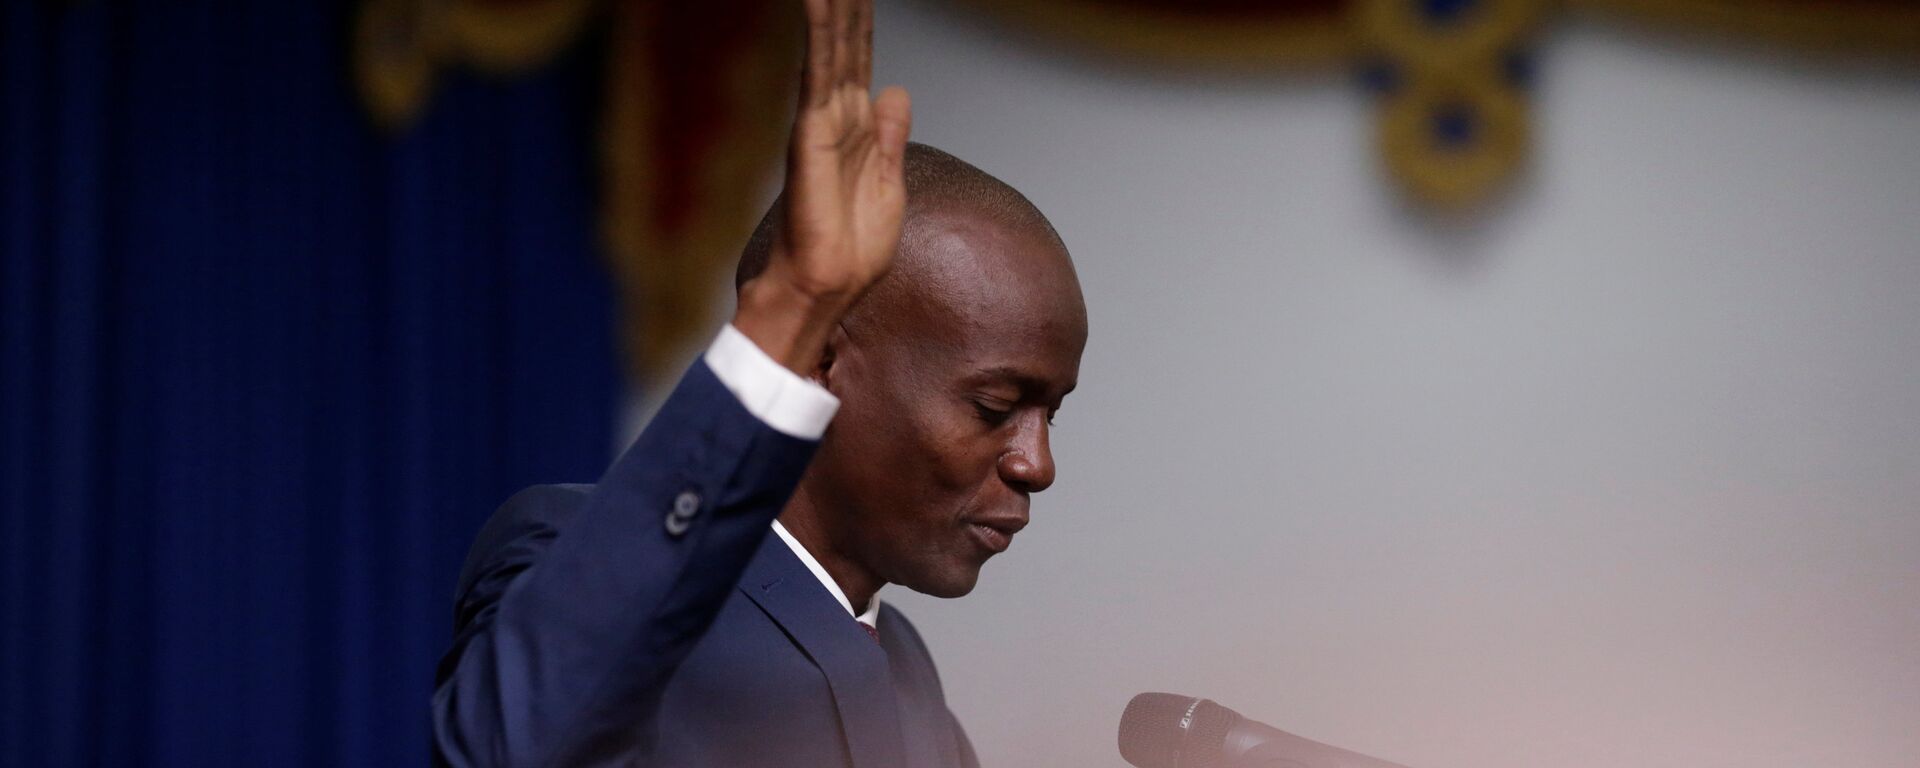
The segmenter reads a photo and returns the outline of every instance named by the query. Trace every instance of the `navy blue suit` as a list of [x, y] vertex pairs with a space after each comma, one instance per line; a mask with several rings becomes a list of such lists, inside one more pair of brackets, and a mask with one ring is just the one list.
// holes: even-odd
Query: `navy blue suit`
[[435, 764], [454, 766], [854, 766], [861, 768], [978, 766], [970, 744], [945, 703], [940, 681], [924, 644], [905, 616], [885, 605], [878, 623], [883, 642], [875, 643], [769, 527], [798, 483], [817, 443], [781, 434], [750, 414], [703, 363], [696, 363], [634, 444], [595, 485], [535, 486], [510, 499], [484, 526], [462, 571], [456, 602], [456, 636], [438, 671], [433, 704]]

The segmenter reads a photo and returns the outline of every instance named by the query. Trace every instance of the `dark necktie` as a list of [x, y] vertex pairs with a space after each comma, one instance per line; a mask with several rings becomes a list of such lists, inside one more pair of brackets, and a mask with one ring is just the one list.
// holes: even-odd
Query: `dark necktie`
[[856, 621], [856, 624], [868, 634], [877, 645], [881, 643], [880, 638], [876, 627], [867, 624], [863, 622]]

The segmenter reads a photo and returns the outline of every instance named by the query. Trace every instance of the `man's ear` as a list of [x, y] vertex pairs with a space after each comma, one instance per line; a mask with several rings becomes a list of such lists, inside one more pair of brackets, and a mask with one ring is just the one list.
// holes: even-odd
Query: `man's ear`
[[849, 341], [843, 324], [836, 324], [825, 345], [816, 368], [810, 377], [815, 383], [832, 393], [833, 390], [833, 375], [836, 364]]

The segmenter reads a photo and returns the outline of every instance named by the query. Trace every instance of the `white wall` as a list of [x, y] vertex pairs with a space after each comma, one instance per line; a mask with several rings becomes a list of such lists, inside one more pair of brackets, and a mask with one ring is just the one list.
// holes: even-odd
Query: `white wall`
[[1543, 45], [1535, 173], [1505, 207], [1471, 227], [1447, 230], [1408, 215], [1375, 172], [1367, 97], [1344, 75], [1230, 83], [1143, 75], [1063, 56], [916, 1], [881, 5], [877, 78], [914, 92], [917, 138], [953, 151], [1020, 187], [1052, 217], [1077, 257], [1092, 314], [1092, 343], [1054, 439], [1062, 481], [1036, 500], [1035, 522], [965, 600], [939, 601], [892, 588], [882, 594], [912, 615], [937, 653], [951, 700], [989, 765], [1119, 766], [1113, 729], [1126, 699], [1144, 689], [1202, 694], [1283, 728], [1422, 768], [1920, 765], [1920, 78], [1798, 71], [1760, 55], [1652, 43], [1605, 28], [1566, 28]]

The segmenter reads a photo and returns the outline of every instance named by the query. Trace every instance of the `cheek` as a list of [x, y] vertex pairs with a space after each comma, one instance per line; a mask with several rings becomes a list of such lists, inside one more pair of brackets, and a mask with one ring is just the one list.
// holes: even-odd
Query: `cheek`
[[995, 464], [1003, 446], [997, 432], [978, 418], [970, 404], [934, 410], [919, 420], [921, 434], [926, 436], [922, 454], [929, 465], [935, 469], [942, 484], [950, 490], [974, 492], [997, 476]]
[[902, 361], [892, 361], [898, 376], [881, 379], [865, 376], [876, 362], [862, 359], [842, 396], [842, 407], [832, 423], [832, 455], [818, 457], [835, 466], [846, 492], [865, 510], [869, 523], [889, 527], [911, 520], [949, 520], [980, 502], [982, 491], [996, 476], [997, 448], [993, 431], [976, 416], [972, 404], [944, 393], [938, 379]]
[[912, 508], [930, 503], [957, 480], [944, 456], [956, 434], [919, 404], [898, 398], [871, 396], [845, 399], [831, 426], [829, 443], [816, 458], [816, 465], [832, 468], [832, 473], [843, 478], [848, 493], [867, 502], [861, 505], [894, 516], [902, 505]]
[[880, 418], [867, 425], [879, 442], [872, 449], [884, 459], [874, 468], [896, 494], [895, 500], [909, 505], [914, 518], [948, 520], [966, 511], [995, 476], [996, 451], [990, 434], [969, 410], [922, 402], [900, 405], [899, 410], [890, 414], [875, 414]]

